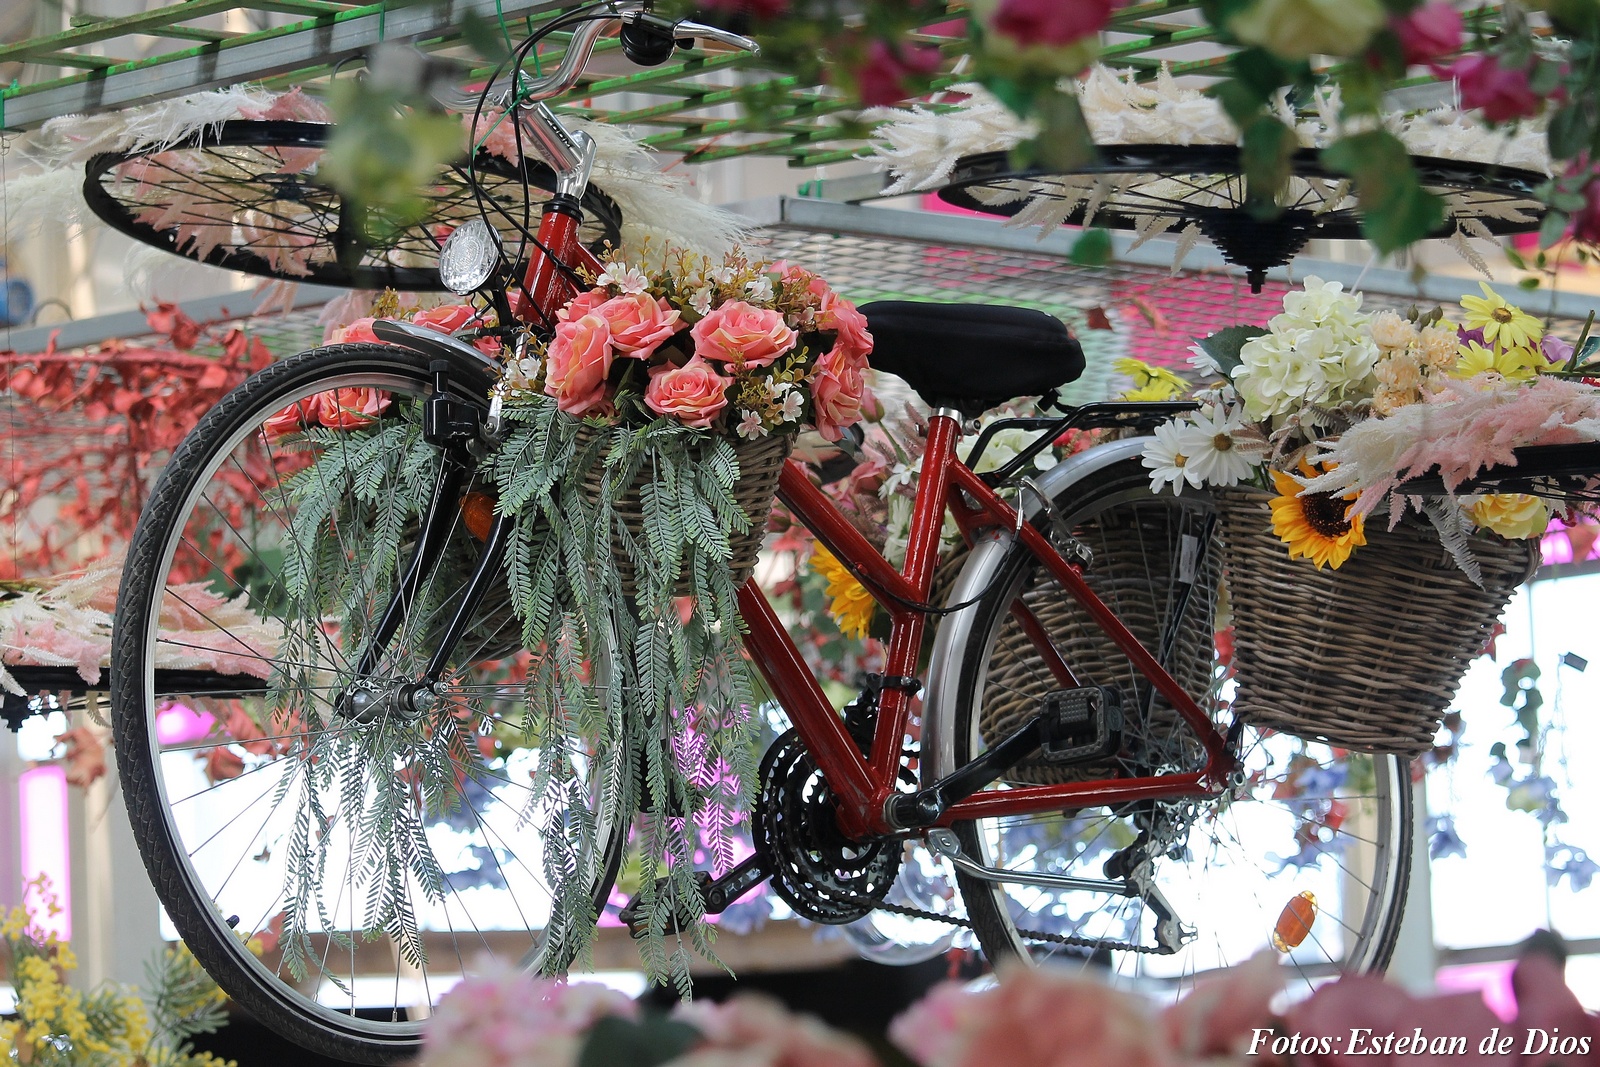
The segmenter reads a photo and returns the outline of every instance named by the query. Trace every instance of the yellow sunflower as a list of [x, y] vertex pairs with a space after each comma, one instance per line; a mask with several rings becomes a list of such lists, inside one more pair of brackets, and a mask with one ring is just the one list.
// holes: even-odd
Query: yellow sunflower
[[1123, 394], [1121, 400], [1160, 401], [1173, 399], [1188, 392], [1191, 387], [1185, 379], [1170, 371], [1131, 357], [1125, 357], [1114, 360], [1113, 369], [1132, 378], [1134, 388]]
[[877, 607], [876, 601], [839, 560], [819, 543], [815, 548], [811, 560], [812, 568], [827, 580], [825, 593], [830, 599], [827, 611], [845, 636], [860, 639], [865, 638]]
[[1319, 570], [1325, 563], [1337, 570], [1346, 560], [1354, 549], [1366, 543], [1362, 517], [1348, 515], [1347, 497], [1337, 498], [1327, 493], [1302, 493], [1303, 486], [1286, 472], [1273, 471], [1272, 476], [1279, 495], [1271, 501], [1273, 531], [1288, 545], [1290, 559], [1303, 558], [1311, 560]]
[[1485, 297], [1464, 296], [1460, 303], [1467, 312], [1465, 323], [1467, 329], [1482, 329], [1485, 341], [1498, 348], [1532, 348], [1540, 342], [1543, 334], [1542, 327], [1537, 319], [1507, 302], [1484, 283], [1479, 283]]

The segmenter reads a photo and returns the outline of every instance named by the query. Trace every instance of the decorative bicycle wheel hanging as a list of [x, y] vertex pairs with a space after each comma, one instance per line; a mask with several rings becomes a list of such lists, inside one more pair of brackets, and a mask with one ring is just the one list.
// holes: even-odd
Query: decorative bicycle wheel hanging
[[[1293, 156], [1293, 171], [1276, 218], [1260, 220], [1245, 208], [1246, 185], [1238, 147], [1221, 145], [1102, 145], [1098, 160], [1070, 173], [1014, 169], [1006, 152], [989, 152], [962, 158], [940, 198], [959, 207], [1016, 219], [1018, 224], [1096, 226], [1135, 231], [1143, 240], [1171, 231], [1184, 243], [1202, 236], [1211, 240], [1225, 260], [1243, 268], [1253, 291], [1259, 292], [1269, 269], [1289, 263], [1310, 239], [1361, 239], [1360, 216], [1351, 180], [1323, 167], [1317, 149], [1302, 149]], [[1412, 157], [1425, 189], [1446, 201], [1446, 219], [1434, 237], [1492, 237], [1537, 229], [1546, 208], [1532, 193], [1546, 178], [1532, 171], [1471, 162]]]
[[[315, 177], [331, 127], [321, 123], [235, 120], [166, 149], [97, 155], [87, 165], [83, 192], [91, 209], [105, 222], [133, 238], [202, 262], [257, 275], [362, 289], [440, 290], [436, 267], [438, 246], [457, 224], [482, 214], [474, 183], [510, 251], [521, 245], [525, 228], [537, 227], [540, 204], [554, 187], [554, 176], [545, 164], [531, 159], [519, 166], [480, 150], [470, 169], [463, 163], [444, 168], [426, 193], [430, 206], [423, 220], [402, 226], [365, 214]], [[592, 188], [585, 196], [583, 240], [594, 247], [620, 243], [621, 212], [606, 195]]]

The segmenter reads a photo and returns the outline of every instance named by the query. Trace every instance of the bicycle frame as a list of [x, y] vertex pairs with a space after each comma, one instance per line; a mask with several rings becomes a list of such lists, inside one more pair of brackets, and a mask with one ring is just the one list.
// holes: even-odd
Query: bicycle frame
[[[957, 412], [942, 408], [931, 415], [903, 570], [896, 571], [791, 460], [780, 476], [779, 499], [840, 560], [846, 562], [892, 619], [885, 674], [904, 678], [915, 675], [926, 622], [924, 614], [905, 605], [927, 603], [939, 557], [939, 541], [944, 512], [949, 509], [969, 542], [983, 530], [1010, 531], [1076, 600], [1144, 678], [1170, 703], [1202, 742], [1208, 761], [1198, 772], [1031, 786], [980, 792], [952, 804], [936, 823], [1219, 793], [1234, 768], [1226, 740], [1192, 698], [1087, 585], [1078, 566], [1065, 560], [1042, 534], [955, 455], [962, 424]], [[914, 693], [890, 686], [882, 691], [870, 752], [864, 757], [759, 587], [751, 580], [739, 590], [739, 606], [749, 630], [745, 647], [839, 798], [838, 821], [844, 833], [863, 838], [912, 830], [891, 820], [886, 809], [896, 790], [902, 747]], [[525, 321], [554, 322], [556, 313], [575, 293], [567, 276], [546, 250], [573, 267], [599, 273], [603, 265], [576, 240], [580, 218], [576, 195], [558, 195], [545, 205], [534, 250], [511, 308]], [[1020, 604], [1012, 608], [1064, 690], [1081, 684], [1050, 645], [1038, 621]], [[556, 121], [538, 104], [533, 121]]]

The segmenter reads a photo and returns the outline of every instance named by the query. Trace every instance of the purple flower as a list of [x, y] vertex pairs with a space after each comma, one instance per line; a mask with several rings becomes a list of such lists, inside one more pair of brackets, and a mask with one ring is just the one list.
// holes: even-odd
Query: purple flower
[[1463, 345], [1474, 342], [1486, 348], [1490, 347], [1485, 339], [1482, 327], [1469, 330], [1462, 328], [1458, 328], [1458, 335], [1459, 343]]
[[1429, 837], [1429, 857], [1435, 860], [1449, 856], [1465, 857], [1466, 853], [1465, 844], [1455, 830], [1452, 817], [1448, 815], [1429, 817], [1427, 825]]
[[1553, 334], [1546, 333], [1542, 339], [1539, 346], [1541, 354], [1552, 363], [1565, 363], [1572, 354], [1574, 345]]

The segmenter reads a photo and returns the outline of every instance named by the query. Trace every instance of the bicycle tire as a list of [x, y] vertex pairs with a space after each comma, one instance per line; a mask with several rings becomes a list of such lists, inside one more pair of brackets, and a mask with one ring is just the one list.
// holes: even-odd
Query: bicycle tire
[[[1236, 800], [1155, 803], [957, 824], [963, 851], [989, 865], [1102, 879], [1105, 838], [1122, 847], [1142, 829], [1163, 828], [1174, 840], [1154, 861], [1155, 881], [1184, 923], [1210, 924], [1196, 939], [1170, 955], [1133, 952], [1116, 944], [1152, 945], [1154, 912], [1141, 900], [989, 882], [958, 874], [961, 893], [980, 944], [989, 961], [1077, 958], [1168, 996], [1185, 988], [1195, 973], [1237, 962], [1268, 945], [1285, 908], [1303, 887], [1320, 898], [1315, 921], [1301, 945], [1285, 956], [1307, 983], [1336, 971], [1380, 972], [1388, 965], [1403, 914], [1411, 857], [1412, 799], [1408, 761], [1389, 756], [1337, 758], [1329, 748], [1244, 727], [1239, 749], [1248, 775]], [[1192, 732], [1132, 678], [1133, 669], [1026, 551], [1016, 547], [1001, 563], [997, 591], [980, 604], [959, 671], [954, 736], [957, 765], [973, 757], [996, 727], [983, 718], [1010, 700], [1036, 710], [1045, 692], [1059, 687], [1009, 612], [1018, 596], [1050, 627], [1058, 652], [1072, 662], [1080, 683], [1117, 686], [1124, 698], [1123, 748], [1117, 756], [1079, 771], [1078, 780], [1199, 769], [1203, 759]], [[1097, 554], [1085, 578], [1153, 653], [1172, 601], [1170, 586], [1181, 548], [1176, 539], [1214, 508], [1205, 493], [1154, 496], [1137, 456], [1086, 473], [1057, 490], [1053, 504], [1077, 538]], [[1205, 589], [1221, 561], [1195, 560], [1196, 589], [1168, 667], [1194, 693], [1196, 672], [1212, 680], [1214, 588]], [[1280, 781], [1305, 785], [1311, 772], [1345, 777], [1276, 803], [1277, 771], [1289, 767]], [[1014, 769], [1010, 779], [1024, 785], [1062, 770], [1037, 762]], [[1185, 648], [1207, 648], [1201, 669], [1183, 663]], [[1082, 940], [1071, 945], [1019, 932], [1038, 931]], [[1355, 785], [1370, 765], [1371, 790]]]
[[[521, 634], [503, 596], [487, 600], [453, 664], [443, 708], [408, 725], [389, 705], [369, 722], [339, 715], [336, 694], [349, 691], [361, 626], [387, 603], [389, 584], [409, 553], [402, 547], [385, 573], [378, 548], [362, 552], [351, 531], [363, 512], [353, 502], [320, 519], [289, 477], [294, 470], [334, 499], [360, 501], [362, 478], [336, 482], [330, 472], [353, 454], [351, 429], [283, 430], [274, 415], [323, 411], [305, 398], [337, 397], [341, 417], [356, 409], [361, 396], [332, 389], [385, 389], [382, 413], [354, 426], [379, 453], [429, 387], [432, 358], [397, 346], [362, 344], [320, 348], [276, 363], [240, 385], [205, 416], [176, 450], [157, 482], [130, 544], [114, 623], [111, 695], [118, 768], [132, 826], [149, 875], [177, 931], [222, 989], [260, 1021], [308, 1048], [353, 1062], [379, 1063], [415, 1055], [422, 1021], [452, 976], [471, 974], [482, 952], [531, 968], [570, 963], [571, 942], [551, 938], [550, 864], [567, 857], [592, 880], [597, 915], [616, 877], [627, 829], [621, 813], [597, 810], [591, 838], [561, 852], [537, 829], [572, 812], [528, 783], [536, 725], [518, 718], [523, 734], [485, 752], [473, 727], [502, 725], [494, 713], [520, 707], [522, 689], [506, 626]], [[457, 513], [441, 559], [371, 677], [414, 677], [478, 552]], [[293, 536], [327, 524], [338, 596], [314, 580], [294, 594], [287, 563], [316, 539]], [[166, 671], [157, 697], [157, 664], [209, 651], [232, 654], [210, 668], [241, 679], [236, 690], [198, 681], [177, 694]], [[451, 382], [465, 396], [486, 397], [493, 373], [486, 362], [456, 355]], [[420, 503], [403, 513], [396, 481], [372, 480], [369, 494], [414, 540]], [[571, 796], [605, 797], [605, 763], [595, 760]], [[417, 436], [404, 438], [395, 470], [438, 451]], [[243, 939], [270, 929], [277, 910], [279, 945], [256, 955]], [[374, 912], [370, 880], [382, 876], [381, 896], [405, 899]], [[307, 918], [302, 939], [293, 937], [294, 900]], [[313, 854], [309, 875], [289, 860]], [[310, 960], [295, 974], [295, 944]], [[417, 888], [436, 874], [437, 893]], [[415, 484], [435, 485], [424, 469]]]
[[[538, 159], [528, 158], [519, 166], [480, 149], [469, 168], [463, 162], [445, 166], [429, 191], [430, 205], [423, 219], [388, 228], [382, 219], [359, 219], [342, 194], [314, 180], [316, 164], [332, 126], [313, 122], [232, 120], [164, 148], [97, 154], [87, 163], [83, 191], [88, 206], [104, 222], [133, 239], [208, 264], [261, 276], [359, 289], [442, 290], [436, 268], [438, 248], [449, 229], [481, 214], [473, 184], [482, 189], [491, 219], [509, 252], [525, 246], [524, 228], [538, 228], [539, 202], [555, 189], [555, 173]], [[583, 197], [584, 224], [579, 237], [592, 249], [620, 245], [622, 216], [615, 202], [595, 187]]]

